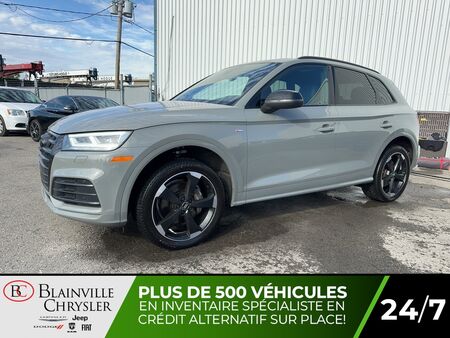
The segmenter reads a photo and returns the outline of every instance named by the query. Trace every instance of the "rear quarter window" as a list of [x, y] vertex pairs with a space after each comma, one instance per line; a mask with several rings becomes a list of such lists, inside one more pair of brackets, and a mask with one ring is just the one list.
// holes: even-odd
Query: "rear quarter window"
[[376, 105], [376, 94], [366, 75], [360, 72], [342, 68], [335, 67], [334, 73], [335, 81], [335, 88], [336, 104], [341, 105]]
[[375, 90], [376, 98], [376, 103], [381, 105], [394, 103], [394, 100], [392, 96], [386, 86], [378, 79], [371, 76], [368, 76], [370, 82]]

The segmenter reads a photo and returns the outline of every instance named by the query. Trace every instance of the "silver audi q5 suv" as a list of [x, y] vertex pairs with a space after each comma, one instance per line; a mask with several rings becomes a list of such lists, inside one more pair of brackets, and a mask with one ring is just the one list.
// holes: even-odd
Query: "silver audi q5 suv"
[[144, 236], [166, 247], [183, 248], [197, 244], [213, 234], [225, 207], [353, 185], [359, 185], [369, 198], [387, 203], [398, 198], [405, 191], [410, 171], [417, 158], [418, 121], [416, 115], [391, 81], [373, 70], [345, 62], [317, 57], [302, 57], [298, 59], [264, 61], [234, 66], [209, 76], [167, 101], [102, 109], [73, 115], [56, 122], [42, 138], [40, 152], [40, 167], [44, 199], [51, 210], [60, 215], [85, 222], [119, 227], [132, 220]]

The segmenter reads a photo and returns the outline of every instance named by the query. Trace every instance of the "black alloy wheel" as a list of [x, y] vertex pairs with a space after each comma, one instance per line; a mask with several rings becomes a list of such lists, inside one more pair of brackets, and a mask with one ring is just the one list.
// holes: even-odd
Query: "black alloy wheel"
[[40, 139], [42, 134], [42, 128], [40, 124], [37, 120], [32, 120], [30, 123], [29, 130], [31, 138], [36, 142], [39, 142]]
[[392, 153], [385, 162], [384, 167], [382, 173], [381, 182], [381, 188], [385, 195], [389, 198], [395, 197], [402, 189], [403, 186], [406, 182], [407, 169], [409, 169], [408, 162], [407, 158], [400, 152]]
[[147, 237], [167, 247], [174, 248], [185, 248], [196, 244], [210, 235], [218, 223], [224, 206], [224, 190], [222, 182], [216, 173], [209, 167], [198, 161], [185, 159], [174, 161], [163, 167], [149, 180], [142, 190], [137, 205], [137, 225], [141, 232]]
[[375, 170], [373, 183], [362, 185], [363, 192], [371, 199], [383, 202], [390, 202], [395, 200], [402, 195], [407, 185], [410, 172], [410, 164], [411, 162], [409, 154], [403, 146], [395, 145], [388, 148], [382, 155]]

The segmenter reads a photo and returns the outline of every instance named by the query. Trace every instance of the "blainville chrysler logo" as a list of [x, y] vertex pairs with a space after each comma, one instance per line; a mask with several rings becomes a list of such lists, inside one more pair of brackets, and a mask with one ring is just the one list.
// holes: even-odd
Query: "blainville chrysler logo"
[[35, 291], [33, 285], [26, 281], [22, 280], [13, 280], [6, 284], [3, 289], [3, 293], [6, 298], [11, 301], [16, 302], [25, 302], [33, 297]]

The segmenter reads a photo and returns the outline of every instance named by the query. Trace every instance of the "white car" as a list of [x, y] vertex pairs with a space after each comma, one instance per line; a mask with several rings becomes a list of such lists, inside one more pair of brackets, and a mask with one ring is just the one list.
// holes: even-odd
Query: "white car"
[[40, 99], [35, 94], [28, 90], [20, 88], [4, 87], [0, 87], [0, 137], [7, 135], [9, 131], [26, 131], [26, 127], [28, 122], [28, 118], [27, 111], [34, 109], [42, 103]]

